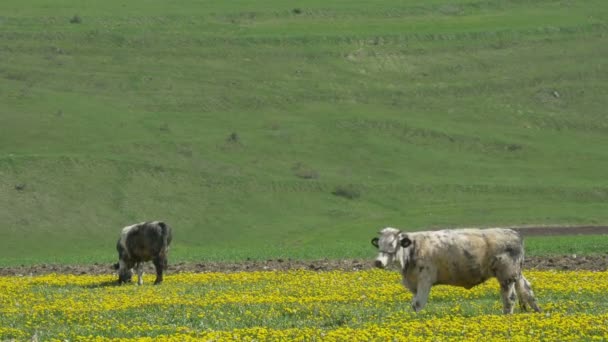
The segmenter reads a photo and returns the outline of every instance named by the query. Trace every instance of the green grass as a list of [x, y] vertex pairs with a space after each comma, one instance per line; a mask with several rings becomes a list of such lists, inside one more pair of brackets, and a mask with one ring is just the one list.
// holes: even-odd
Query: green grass
[[[284, 257], [312, 258], [366, 256], [370, 237], [387, 224], [404, 228], [552, 224], [606, 224], [608, 220], [608, 135], [607, 104], [608, 5], [602, 1], [479, 1], [456, 3], [445, 1], [307, 1], [296, 6], [280, 1], [223, 1], [167, 3], [163, 1], [82, 3], [73, 0], [20, 2], [9, 0], [0, 2], [0, 216], [1, 264], [111, 260], [120, 227], [144, 220], [164, 219], [175, 228], [173, 255], [176, 260]], [[341, 187], [353, 187], [360, 197], [350, 199], [331, 194]], [[556, 250], [531, 243], [529, 255]], [[591, 253], [605, 250], [594, 239]], [[302, 178], [300, 167], [316, 177]]]
[[525, 239], [526, 253], [528, 255], [542, 256], [547, 255], [598, 255], [605, 254], [608, 243], [608, 236], [604, 235], [593, 235], [589, 236], [577, 235], [572, 236], [536, 237], [529, 237]]

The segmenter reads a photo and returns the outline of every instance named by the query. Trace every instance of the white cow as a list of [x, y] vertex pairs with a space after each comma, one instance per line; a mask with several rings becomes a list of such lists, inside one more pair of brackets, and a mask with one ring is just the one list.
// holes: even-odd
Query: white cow
[[459, 286], [469, 289], [493, 277], [498, 279], [503, 303], [503, 313], [512, 314], [517, 292], [521, 309], [526, 310], [528, 305], [537, 312], [541, 312], [529, 283], [522, 274], [524, 255], [523, 241], [519, 233], [513, 230], [500, 228], [478, 229], [461, 229], [415, 232], [404, 232], [395, 228], [387, 227], [380, 231], [380, 237], [373, 238], [371, 243], [379, 249], [379, 254], [375, 261], [375, 267], [384, 268], [396, 259], [401, 264], [402, 284], [413, 293], [412, 307], [417, 312], [424, 308], [432, 286], [440, 284]]

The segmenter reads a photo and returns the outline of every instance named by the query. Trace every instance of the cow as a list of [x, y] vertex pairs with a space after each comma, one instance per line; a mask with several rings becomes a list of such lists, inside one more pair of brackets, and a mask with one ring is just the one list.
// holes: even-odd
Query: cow
[[117, 242], [116, 247], [118, 254], [119, 262], [114, 264], [114, 268], [118, 270], [119, 284], [130, 282], [133, 268], [137, 271], [138, 277], [138, 285], [143, 285], [143, 263], [151, 260], [155, 266], [156, 274], [156, 278], [154, 284], [160, 284], [163, 280], [163, 272], [167, 267], [167, 256], [172, 238], [172, 228], [165, 223], [160, 221], [155, 221], [151, 222], [143, 222], [124, 227]]
[[463, 229], [450, 229], [434, 231], [404, 232], [397, 228], [387, 227], [379, 231], [380, 237], [372, 238], [372, 244], [380, 251], [373, 265], [379, 268], [385, 268], [395, 260], [399, 263], [402, 276], [402, 284], [414, 295], [411, 306], [416, 313], [425, 307], [432, 286], [442, 284], [462, 287], [469, 289], [484, 282], [488, 279], [495, 277], [499, 282], [504, 314], [512, 314], [517, 293], [522, 311], [527, 310], [527, 304], [536, 312], [541, 312], [530, 285], [522, 273], [524, 254], [523, 240], [519, 233], [511, 229], [498, 228], [478, 229], [473, 228]]

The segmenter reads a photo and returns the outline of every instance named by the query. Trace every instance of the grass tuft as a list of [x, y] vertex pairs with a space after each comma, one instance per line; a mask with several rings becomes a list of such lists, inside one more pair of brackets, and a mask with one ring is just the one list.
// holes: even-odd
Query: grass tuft
[[358, 187], [352, 184], [348, 184], [344, 185], [340, 185], [336, 187], [332, 193], [334, 195], [339, 197], [343, 197], [349, 199], [356, 199], [360, 197], [361, 196], [361, 192]]
[[78, 24], [82, 23], [82, 20], [80, 16], [78, 15], [74, 15], [74, 16], [70, 18], [69, 22], [73, 24]]
[[315, 170], [299, 162], [292, 167], [292, 171], [293, 171], [295, 176], [299, 178], [308, 179], [315, 179], [319, 178], [319, 173]]

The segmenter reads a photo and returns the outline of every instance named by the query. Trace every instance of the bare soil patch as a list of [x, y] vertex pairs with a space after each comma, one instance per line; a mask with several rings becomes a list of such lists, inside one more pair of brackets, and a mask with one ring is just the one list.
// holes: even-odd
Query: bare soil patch
[[545, 236], [568, 235], [599, 235], [608, 234], [608, 226], [552, 226], [548, 227], [538, 226], [531, 226], [527, 227], [517, 227], [511, 228], [518, 231], [524, 236]]
[[[253, 271], [282, 271], [300, 269], [319, 271], [330, 271], [334, 270], [351, 271], [363, 270], [372, 268], [373, 256], [369, 259], [329, 260], [308, 260], [277, 259], [260, 261], [256, 260], [249, 260], [238, 262], [187, 262], [173, 263], [169, 265], [168, 274], [187, 272], [222, 272], [227, 273]], [[585, 256], [568, 255], [545, 257], [527, 257], [525, 263], [525, 269], [550, 270], [586, 270], [603, 271], [608, 270], [608, 250], [607, 255]], [[0, 268], [0, 276], [25, 276], [47, 274], [53, 273], [82, 275], [87, 274], [113, 274], [114, 272], [110, 265], [96, 263], [88, 265], [61, 265], [47, 264], [27, 266], [20, 266]], [[608, 226], [583, 226], [581, 227], [535, 227], [515, 228], [524, 236], [579, 235], [577, 234], [593, 235], [608, 234]], [[146, 273], [154, 273], [153, 267], [149, 262], [145, 269]]]
[[[305, 260], [277, 259], [260, 261], [224, 262], [182, 262], [170, 264], [167, 274], [190, 272], [196, 273], [207, 272], [220, 272], [227, 273], [257, 271], [283, 271], [301, 269], [316, 271], [330, 271], [334, 270], [349, 271], [359, 271], [373, 268], [372, 262], [373, 258], [368, 259], [330, 260]], [[584, 270], [603, 271], [608, 270], [608, 255], [592, 256], [583, 256], [566, 255], [562, 256], [540, 257], [526, 257], [524, 269], [551, 270]], [[87, 275], [111, 274], [115, 273], [110, 265], [102, 264], [80, 265], [43, 265], [21, 266], [0, 268], [0, 276], [28, 276], [55, 273], [62, 274]], [[149, 262], [144, 269], [147, 274], [154, 274], [154, 268]]]

